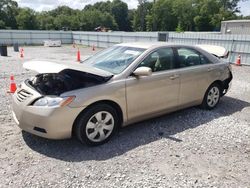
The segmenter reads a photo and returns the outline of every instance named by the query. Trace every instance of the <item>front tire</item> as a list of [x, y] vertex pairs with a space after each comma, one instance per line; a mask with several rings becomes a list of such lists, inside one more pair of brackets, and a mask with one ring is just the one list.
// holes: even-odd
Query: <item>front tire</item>
[[202, 108], [210, 110], [215, 108], [218, 104], [220, 100], [221, 94], [221, 88], [219, 84], [215, 83], [213, 83], [207, 90], [206, 92], [201, 106], [202, 106]]
[[76, 122], [75, 129], [75, 134], [79, 141], [88, 145], [90, 145], [94, 146], [103, 144], [110, 140], [110, 139], [115, 133], [116, 132], [119, 125], [119, 119], [117, 113], [115, 109], [109, 105], [105, 104], [98, 104], [91, 107], [81, 114], [78, 118]]

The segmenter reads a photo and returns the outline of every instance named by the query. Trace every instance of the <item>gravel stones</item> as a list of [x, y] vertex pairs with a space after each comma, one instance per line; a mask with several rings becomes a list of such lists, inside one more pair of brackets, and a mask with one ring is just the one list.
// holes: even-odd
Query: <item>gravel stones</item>
[[[23, 61], [36, 58], [58, 60], [65, 64], [69, 61], [76, 62], [76, 50], [70, 46], [64, 46], [60, 48], [49, 48], [37, 47], [25, 47], [25, 59], [21, 60], [18, 53], [14, 53], [9, 47], [9, 57], [0, 57], [0, 96], [0, 120], [1, 124], [0, 135], [0, 187], [91, 187], [95, 188], [116, 187], [127, 187], [131, 188], [148, 187], [250, 187], [250, 107], [250, 67], [233, 67], [234, 78], [232, 87], [228, 94], [223, 98], [217, 108], [211, 111], [205, 111], [195, 107], [183, 110], [133, 125], [122, 129], [111, 141], [104, 145], [96, 147], [89, 147], [81, 144], [74, 139], [59, 141], [49, 140], [37, 137], [21, 131], [15, 124], [11, 115], [9, 95], [5, 94], [8, 88], [9, 76], [13, 72], [17, 83], [35, 74], [22, 69]], [[81, 54], [92, 54], [91, 48], [81, 48]]]

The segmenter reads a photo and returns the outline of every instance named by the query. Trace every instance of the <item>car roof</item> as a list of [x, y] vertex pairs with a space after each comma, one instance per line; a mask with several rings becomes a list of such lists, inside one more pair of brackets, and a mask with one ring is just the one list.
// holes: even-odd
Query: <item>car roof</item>
[[167, 46], [171, 46], [176, 45], [176, 44], [165, 42], [134, 42], [130, 43], [125, 43], [117, 44], [117, 46], [124, 46], [138, 48], [142, 48], [147, 49], [155, 47]]
[[[115, 45], [117, 46], [121, 46], [137, 48], [141, 48], [147, 50], [151, 50], [160, 47], [180, 47], [196, 49], [197, 50], [203, 54], [207, 56], [211, 55], [212, 54], [213, 56], [211, 58], [215, 56], [219, 57], [223, 56], [221, 54], [225, 55], [227, 52], [227, 50], [223, 47], [219, 46], [207, 45], [196, 45], [180, 44], [165, 42], [155, 42], [151, 41], [153, 42], [139, 42], [123, 43]], [[222, 50], [223, 52], [223, 53], [221, 52]]]
[[153, 42], [139, 42], [123, 43], [118, 44], [115, 46], [123, 46], [137, 48], [149, 49], [153, 48], [162, 47], [188, 47], [195, 48], [199, 47], [194, 45], [180, 44], [165, 42], [155, 42], [151, 41]]
[[148, 50], [148, 49], [152, 49], [160, 47], [186, 47], [195, 49], [200, 51], [201, 50], [202, 50], [204, 54], [204, 50], [205, 51], [210, 54], [217, 55], [215, 56], [221, 57], [227, 53], [227, 51], [224, 47], [212, 45], [194, 45], [180, 44], [164, 42], [133, 42], [129, 43], [123, 43], [115, 45], [117, 46], [123, 46], [127, 47], [140, 48]]

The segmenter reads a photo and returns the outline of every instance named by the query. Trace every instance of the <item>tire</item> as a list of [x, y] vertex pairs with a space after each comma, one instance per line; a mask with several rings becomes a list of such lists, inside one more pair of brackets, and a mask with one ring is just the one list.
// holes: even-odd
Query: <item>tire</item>
[[76, 121], [75, 127], [74, 128], [75, 134], [77, 138], [80, 142], [84, 144], [84, 143], [91, 146], [95, 146], [103, 144], [110, 140], [111, 137], [116, 133], [120, 123], [118, 115], [115, 109], [109, 105], [105, 104], [99, 104], [92, 106], [88, 109], [79, 115], [79, 116]]
[[211, 110], [215, 108], [218, 104], [219, 103], [222, 92], [220, 85], [216, 83], [212, 83], [214, 84], [210, 85], [206, 92], [204, 97], [203, 100], [201, 107], [204, 109]]

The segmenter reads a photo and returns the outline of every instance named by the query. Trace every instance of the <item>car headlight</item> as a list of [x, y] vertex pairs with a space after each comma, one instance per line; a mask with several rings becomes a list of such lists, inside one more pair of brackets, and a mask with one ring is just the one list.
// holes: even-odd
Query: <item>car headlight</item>
[[46, 96], [44, 97], [43, 97], [39, 99], [33, 103], [33, 106], [48, 107], [62, 107], [67, 105], [71, 103], [75, 98], [75, 96], [63, 97], [50, 97]]

